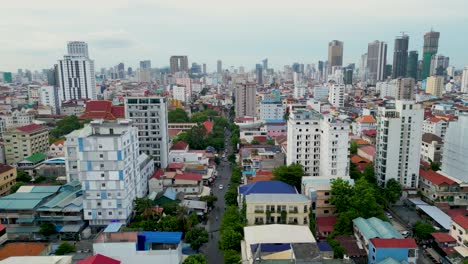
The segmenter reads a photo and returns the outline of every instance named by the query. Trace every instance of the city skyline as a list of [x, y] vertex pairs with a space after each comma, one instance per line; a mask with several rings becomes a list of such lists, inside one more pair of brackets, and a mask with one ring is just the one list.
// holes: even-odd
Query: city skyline
[[[76, 40], [88, 42], [90, 56], [95, 60], [97, 69], [116, 65], [121, 62], [136, 68], [140, 60], [150, 59], [154, 67], [169, 66], [169, 56], [174, 55], [187, 55], [190, 62], [207, 63], [209, 73], [216, 71], [216, 61], [222, 59], [224, 68], [244, 66], [248, 69], [252, 69], [265, 58], [269, 59], [270, 67], [277, 69], [297, 61], [306, 64], [326, 60], [328, 53], [328, 42], [337, 39], [344, 42], [343, 65], [359, 62], [359, 57], [367, 51], [367, 44], [377, 39], [388, 43], [387, 62], [392, 64], [393, 40], [404, 31], [410, 38], [409, 51], [417, 50], [421, 60], [424, 34], [432, 29], [440, 32], [439, 53], [451, 57], [451, 64], [461, 70], [468, 60], [468, 51], [462, 46], [468, 29], [454, 26], [467, 18], [463, 11], [468, 7], [468, 2], [457, 0], [441, 3], [437, 1], [413, 1], [409, 3], [401, 0], [384, 3], [377, 1], [362, 0], [351, 3], [320, 3], [298, 0], [286, 3], [272, 3], [264, 1], [250, 2], [244, 0], [234, 3], [220, 3], [210, 0], [193, 3], [189, 1], [174, 2], [165, 0], [154, 1], [142, 0], [129, 2], [124, 0], [94, 2], [85, 0], [78, 6], [73, 6], [74, 12], [69, 12], [71, 5], [65, 2], [52, 0], [45, 2], [28, 1], [19, 3], [9, 2], [2, 6], [6, 12], [2, 20], [2, 34], [9, 37], [0, 39], [2, 64], [1, 71], [15, 71], [19, 68], [37, 70], [52, 67], [66, 52], [66, 42]], [[362, 13], [362, 6], [366, 6], [366, 13]], [[328, 21], [325, 28], [324, 19]]]

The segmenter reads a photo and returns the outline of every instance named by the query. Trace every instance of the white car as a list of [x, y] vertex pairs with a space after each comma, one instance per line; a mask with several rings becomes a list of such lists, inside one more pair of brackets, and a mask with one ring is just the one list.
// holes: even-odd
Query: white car
[[221, 190], [224, 188], [222, 184], [220, 184], [219, 187], [220, 191]]

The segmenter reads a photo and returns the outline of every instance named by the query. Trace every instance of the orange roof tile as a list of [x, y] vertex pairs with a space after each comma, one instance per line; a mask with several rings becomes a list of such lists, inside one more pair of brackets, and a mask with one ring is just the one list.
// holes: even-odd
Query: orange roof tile
[[375, 118], [371, 115], [366, 115], [359, 117], [356, 121], [360, 123], [374, 123], [376, 122]]
[[47, 248], [47, 244], [43, 243], [8, 243], [0, 249], [0, 260], [3, 260], [10, 257], [15, 256], [38, 256]]

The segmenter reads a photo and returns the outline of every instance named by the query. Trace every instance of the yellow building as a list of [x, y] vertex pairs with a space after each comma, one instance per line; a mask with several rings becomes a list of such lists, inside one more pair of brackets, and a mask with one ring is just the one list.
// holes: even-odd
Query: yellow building
[[248, 225], [263, 224], [290, 224], [307, 225], [309, 221], [310, 200], [305, 196], [301, 194], [267, 194], [258, 193], [245, 196], [246, 206], [246, 216]]
[[49, 135], [48, 128], [44, 126], [35, 124], [24, 126], [8, 130], [4, 133], [4, 141], [6, 161], [8, 165], [13, 165], [31, 155], [35, 153], [47, 153], [49, 148], [48, 135]]
[[427, 78], [426, 85], [426, 93], [428, 93], [437, 97], [442, 97], [443, 92], [444, 88], [444, 77], [442, 76], [431, 76]]
[[8, 165], [0, 164], [0, 196], [4, 196], [10, 194], [10, 189], [16, 182], [17, 172], [16, 168]]

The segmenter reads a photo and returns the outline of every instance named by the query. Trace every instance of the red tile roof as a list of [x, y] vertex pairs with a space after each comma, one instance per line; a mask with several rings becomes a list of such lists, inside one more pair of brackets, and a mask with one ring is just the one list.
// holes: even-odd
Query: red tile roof
[[377, 133], [375, 129], [372, 129], [368, 130], [363, 130], [362, 133], [367, 136], [374, 137], [375, 137]]
[[178, 142], [171, 147], [171, 150], [186, 150], [188, 146], [188, 144], [187, 143], [183, 141], [180, 141]]
[[420, 170], [419, 173], [419, 175], [432, 183], [436, 185], [446, 184], [451, 185], [456, 184], [456, 182], [432, 170]]
[[10, 257], [15, 256], [38, 256], [47, 248], [47, 244], [45, 243], [28, 243], [17, 242], [13, 243], [9, 243], [0, 248], [0, 260], [3, 260]]
[[351, 162], [355, 164], [360, 163], [369, 163], [371, 162], [367, 159], [361, 157], [357, 155], [353, 155], [351, 158]]
[[14, 169], [14, 167], [8, 165], [0, 164], [0, 173], [3, 173], [8, 171]]
[[197, 181], [201, 181], [203, 176], [202, 174], [192, 173], [184, 173], [182, 174], [176, 174], [174, 178], [174, 179], [179, 180], [186, 180]]
[[417, 245], [414, 239], [410, 238], [401, 239], [395, 238], [386, 239], [378, 238], [372, 238], [374, 239], [370, 239], [371, 243], [373, 244], [375, 248], [417, 248]]
[[85, 113], [80, 116], [80, 119], [99, 119], [114, 120], [120, 118], [125, 118], [125, 113], [124, 106], [114, 106], [111, 101], [101, 100], [93, 100], [86, 103]]
[[173, 162], [175, 163], [171, 163], [168, 165], [168, 169], [182, 169], [184, 167], [184, 163], [182, 162], [177, 162], [179, 163]]
[[203, 124], [207, 132], [207, 133], [211, 133], [211, 132], [213, 128], [213, 123], [209, 121], [205, 121]]
[[31, 124], [29, 125], [18, 127], [16, 129], [23, 132], [29, 133], [38, 131], [43, 130], [48, 128], [45, 126], [40, 125], [36, 124]]
[[163, 169], [160, 169], [156, 170], [150, 178], [160, 179], [163, 174], [164, 176], [164, 171]]
[[265, 143], [267, 141], [267, 137], [265, 136], [255, 136], [254, 135], [253, 140], [259, 141], [261, 143]]
[[449, 233], [440, 232], [436, 232], [431, 234], [438, 243], [455, 242], [456, 242], [456, 239], [452, 237]]
[[376, 122], [375, 118], [371, 115], [366, 115], [359, 117], [356, 121], [360, 123], [374, 123]]
[[365, 153], [369, 155], [374, 157], [375, 155], [375, 146], [370, 145], [368, 146], [364, 146], [359, 148], [359, 150], [360, 150]]
[[60, 145], [64, 145], [65, 140], [63, 139], [56, 141], [52, 143], [52, 145], [56, 145], [56, 146]]
[[103, 255], [99, 254], [92, 256], [85, 259], [77, 262], [77, 264], [120, 264], [121, 262], [121, 261], [113, 259]]
[[369, 142], [366, 141], [362, 139], [359, 139], [355, 140], [356, 144], [359, 145], [369, 145]]
[[316, 218], [316, 222], [319, 232], [323, 233], [324, 232], [333, 232], [334, 230], [334, 225], [335, 225], [337, 221], [337, 217], [335, 216], [327, 216], [323, 217], [318, 217]]
[[468, 217], [463, 215], [457, 215], [453, 217], [452, 220], [463, 228], [466, 229], [468, 229]]
[[169, 135], [171, 136], [175, 136], [181, 132], [183, 130], [179, 129], [168, 129]]
[[432, 117], [426, 120], [429, 122], [438, 123], [439, 121], [443, 121], [442, 120], [441, 118], [434, 117]]

